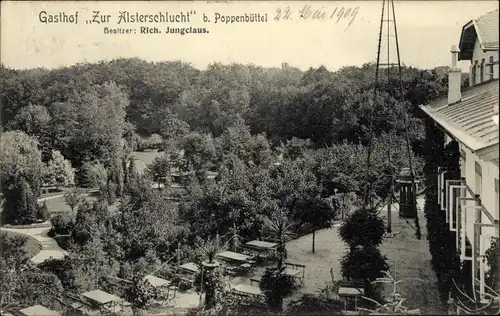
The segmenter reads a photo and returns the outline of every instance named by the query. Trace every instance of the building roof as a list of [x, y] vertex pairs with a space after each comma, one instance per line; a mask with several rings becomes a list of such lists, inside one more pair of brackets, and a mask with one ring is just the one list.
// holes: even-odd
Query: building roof
[[119, 301], [123, 300], [119, 297], [103, 291], [101, 290], [91, 290], [93, 291], [86, 292], [81, 295], [91, 300], [100, 304], [104, 304], [109, 303], [115, 301]]
[[59, 312], [51, 310], [41, 305], [35, 305], [18, 311], [20, 315], [31, 316], [62, 316]]
[[475, 152], [498, 146], [499, 140], [499, 129], [498, 120], [494, 121], [494, 117], [499, 115], [499, 80], [495, 79], [466, 89], [462, 92], [462, 101], [449, 105], [446, 97], [441, 98], [434, 101], [426, 106], [419, 107], [449, 133], [455, 138]]
[[499, 9], [491, 11], [476, 19], [472, 20], [463, 26], [459, 44], [460, 53], [459, 54], [459, 60], [472, 60], [472, 54], [477, 38], [479, 41], [482, 50], [499, 50]]

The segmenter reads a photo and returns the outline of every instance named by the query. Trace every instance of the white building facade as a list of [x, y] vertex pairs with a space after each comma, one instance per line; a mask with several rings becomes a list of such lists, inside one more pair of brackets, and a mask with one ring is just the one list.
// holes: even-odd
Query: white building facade
[[[462, 261], [470, 260], [473, 274], [472, 282], [484, 300], [485, 278], [488, 267], [484, 260], [485, 252], [489, 249], [492, 237], [499, 237], [499, 127], [498, 123], [499, 109], [499, 41], [499, 12], [497, 10], [486, 14], [464, 25], [458, 47], [452, 46], [452, 66], [449, 72], [449, 86], [448, 97], [437, 100], [428, 105], [421, 107], [449, 137], [459, 143], [461, 159], [461, 179], [447, 180], [446, 171], [440, 167], [438, 185], [438, 202], [445, 213], [450, 230], [456, 232], [456, 246]], [[469, 87], [461, 91], [461, 69], [457, 67], [457, 60], [470, 60]]]

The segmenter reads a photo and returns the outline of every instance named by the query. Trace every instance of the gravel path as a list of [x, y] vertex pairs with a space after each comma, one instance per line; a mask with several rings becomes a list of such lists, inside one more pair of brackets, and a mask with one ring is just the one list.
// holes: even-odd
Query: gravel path
[[60, 247], [55, 240], [47, 235], [51, 227], [35, 228], [6, 228], [2, 227], [1, 230], [13, 232], [26, 235], [32, 237], [37, 240], [41, 244], [42, 248], [40, 252], [31, 259], [32, 263], [38, 264], [46, 260], [51, 258], [58, 259], [62, 258], [68, 253]]

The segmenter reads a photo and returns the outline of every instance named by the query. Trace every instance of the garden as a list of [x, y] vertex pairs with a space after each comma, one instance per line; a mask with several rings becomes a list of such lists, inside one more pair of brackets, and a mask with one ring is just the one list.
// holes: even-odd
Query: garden
[[[251, 66], [214, 64], [203, 72], [181, 62], [149, 63], [134, 59], [106, 62], [38, 72], [1, 69], [6, 91], [2, 96], [2, 125], [6, 127], [0, 137], [0, 175], [2, 191], [2, 230], [40, 229], [36, 232], [42, 253], [49, 242], [55, 242], [62, 255], [34, 263], [25, 258], [35, 256], [31, 239], [15, 242], [0, 264], [7, 281], [2, 284], [2, 309], [12, 311], [36, 304], [60, 311], [91, 313], [157, 313], [175, 310], [197, 315], [236, 315], [250, 312], [263, 314], [344, 313], [348, 309], [359, 313], [410, 312], [435, 313], [445, 310], [447, 290], [437, 271], [435, 246], [435, 227], [428, 209], [410, 220], [393, 214], [390, 235], [384, 205], [394, 194], [389, 183], [412, 161], [416, 176], [430, 182], [425, 125], [416, 107], [446, 92], [446, 86], [437, 73], [405, 67], [403, 74], [407, 104], [400, 103], [390, 93], [387, 82], [381, 82], [383, 92], [373, 101], [371, 92], [376, 65], [347, 67], [332, 73], [323, 67], [302, 71], [289, 66], [274, 70]], [[409, 116], [410, 155], [396, 154], [407, 150], [405, 128], [398, 115], [403, 109]], [[397, 298], [390, 296], [393, 283], [399, 281]], [[258, 254], [258, 248], [267, 248], [271, 254]], [[427, 205], [433, 197], [426, 192]], [[389, 146], [393, 155], [388, 159]]]

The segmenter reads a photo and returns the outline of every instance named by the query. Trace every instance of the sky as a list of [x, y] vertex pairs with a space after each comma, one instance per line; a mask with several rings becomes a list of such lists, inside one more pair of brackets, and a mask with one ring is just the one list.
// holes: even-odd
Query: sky
[[[345, 66], [358, 66], [376, 60], [382, 5], [382, 1], [230, 1], [228, 3], [208, 3], [204, 1], [107, 1], [57, 2], [41, 1], [31, 2], [1, 1], [1, 62], [6, 66], [19, 69], [42, 67], [53, 68], [72, 65], [78, 63], [136, 57], [149, 61], [183, 60], [202, 70], [213, 62], [254, 64], [266, 67], [279, 67], [285, 62], [302, 70], [323, 65], [333, 71]], [[401, 62], [409, 66], [428, 69], [451, 64], [450, 46], [458, 44], [462, 27], [467, 22], [499, 7], [499, 1], [470, 1], [394, 1]], [[173, 14], [190, 12], [190, 23], [153, 23], [117, 24], [119, 12], [146, 14], [161, 12]], [[260, 23], [213, 23], [216, 12], [222, 16], [256, 13], [263, 15], [267, 13], [268, 21]], [[78, 24], [42, 23], [39, 17], [41, 10], [51, 14], [62, 12], [73, 14], [78, 11]], [[389, 33], [391, 41], [387, 41], [386, 24], [383, 35], [382, 62], [396, 62], [396, 54], [393, 29]], [[190, 27], [208, 29], [208, 34], [165, 34], [167, 26], [175, 28]], [[105, 24], [86, 24], [86, 20], [92, 20], [93, 11], [111, 15], [110, 22]], [[104, 34], [104, 27], [112, 29], [120, 27], [135, 29], [137, 34]], [[157, 27], [163, 34], [140, 34], [141, 26]], [[315, 11], [324, 12], [325, 19], [314, 19]], [[461, 62], [459, 66], [468, 71], [468, 62]], [[282, 11], [280, 20], [276, 22], [277, 9]], [[203, 23], [203, 15], [209, 18], [211, 22]], [[283, 20], [284, 12], [288, 12], [289, 20]], [[342, 10], [343, 16], [337, 22], [338, 14]]]

